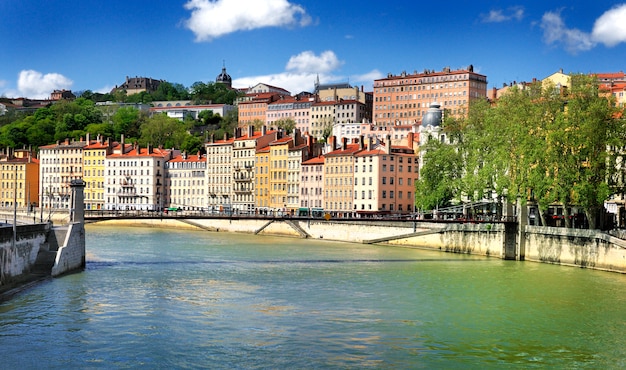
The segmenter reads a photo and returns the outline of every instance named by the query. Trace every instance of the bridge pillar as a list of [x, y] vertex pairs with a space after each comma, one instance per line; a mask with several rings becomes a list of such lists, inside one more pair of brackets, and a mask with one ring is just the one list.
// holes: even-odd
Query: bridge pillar
[[84, 194], [85, 182], [81, 179], [75, 179], [70, 181], [71, 193], [70, 220], [70, 223], [84, 223], [84, 219], [85, 215], [84, 210]]

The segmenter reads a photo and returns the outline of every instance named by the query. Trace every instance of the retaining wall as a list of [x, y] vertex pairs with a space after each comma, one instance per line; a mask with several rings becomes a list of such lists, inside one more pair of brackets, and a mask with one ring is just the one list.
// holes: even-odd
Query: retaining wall
[[46, 240], [46, 236], [49, 228], [47, 224], [36, 224], [32, 225], [16, 226], [16, 238], [15, 245], [13, 245], [13, 230], [12, 226], [4, 227], [0, 227], [0, 287], [4, 286], [23, 279], [25, 275], [30, 274], [32, 269], [36, 262], [39, 251]]

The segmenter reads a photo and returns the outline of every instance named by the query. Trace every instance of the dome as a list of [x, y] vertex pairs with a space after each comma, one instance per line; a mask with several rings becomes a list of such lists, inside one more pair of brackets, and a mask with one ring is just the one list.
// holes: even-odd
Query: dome
[[216, 83], [222, 83], [228, 85], [230, 88], [232, 81], [232, 80], [231, 76], [226, 73], [226, 68], [224, 67], [223, 66], [222, 71], [216, 78]]
[[433, 126], [440, 126], [442, 122], [442, 111], [438, 103], [432, 103], [426, 113], [422, 119], [422, 127]]

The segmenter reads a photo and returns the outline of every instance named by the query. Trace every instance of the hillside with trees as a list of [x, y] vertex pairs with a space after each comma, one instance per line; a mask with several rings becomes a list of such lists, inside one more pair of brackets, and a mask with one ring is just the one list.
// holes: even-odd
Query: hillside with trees
[[123, 91], [105, 94], [97, 93], [87, 90], [79, 93], [76, 100], [60, 100], [32, 113], [19, 113], [11, 112], [0, 119], [0, 147], [30, 147], [35, 148], [68, 138], [76, 140], [86, 137], [87, 132], [93, 137], [99, 136], [119, 140], [124, 134], [126, 142], [137, 142], [144, 146], [149, 144], [154, 146], [173, 147], [190, 152], [196, 152], [203, 149], [203, 142], [211, 135], [220, 138], [224, 136], [224, 132], [232, 132], [237, 123], [237, 111], [231, 111], [225, 118], [207, 111], [201, 113], [197, 120], [188, 119], [183, 122], [159, 113], [150, 118], [146, 113], [132, 107], [120, 107], [106, 120], [102, 108], [96, 105], [97, 102], [138, 103], [149, 104], [154, 101], [183, 100], [192, 100], [197, 104], [218, 103], [233, 104], [238, 95], [238, 91], [229, 89], [221, 84], [196, 82], [189, 89], [178, 83], [162, 82], [156, 91], [128, 95]]

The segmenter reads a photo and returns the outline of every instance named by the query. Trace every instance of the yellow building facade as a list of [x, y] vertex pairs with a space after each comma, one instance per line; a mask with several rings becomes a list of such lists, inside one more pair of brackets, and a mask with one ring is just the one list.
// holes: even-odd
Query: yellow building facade
[[109, 141], [104, 142], [100, 139], [91, 142], [83, 148], [83, 179], [85, 183], [84, 196], [85, 210], [100, 210], [104, 208], [105, 201], [104, 196], [105, 170], [105, 162], [106, 156], [112, 153], [112, 145], [109, 144]]
[[269, 209], [270, 199], [269, 195], [270, 191], [269, 179], [270, 157], [270, 147], [268, 146], [258, 150], [256, 153], [255, 170], [255, 207], [258, 213], [266, 215]]
[[270, 167], [269, 171], [270, 183], [270, 208], [284, 212], [287, 212], [288, 175], [289, 150], [293, 145], [293, 139], [287, 136], [270, 143]]
[[0, 158], [0, 183], [1, 187], [0, 194], [0, 206], [5, 207], [11, 207], [16, 206], [20, 208], [30, 205], [37, 205], [38, 201], [39, 187], [39, 162], [28, 150], [12, 151], [7, 155]]

